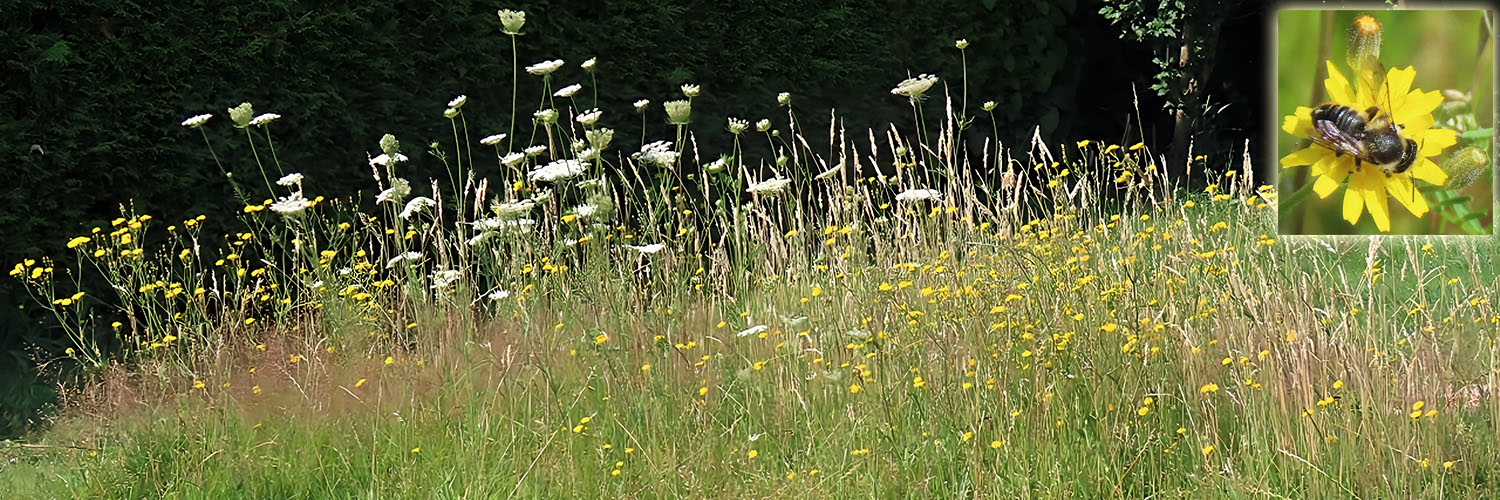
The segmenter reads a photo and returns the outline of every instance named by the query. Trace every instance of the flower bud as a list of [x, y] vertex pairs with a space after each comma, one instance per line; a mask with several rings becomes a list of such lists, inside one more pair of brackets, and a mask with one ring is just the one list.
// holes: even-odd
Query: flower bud
[[782, 92], [778, 94], [777, 100], [779, 105], [784, 106], [790, 106], [791, 95], [787, 92]]
[[385, 134], [379, 142], [381, 150], [388, 155], [395, 156], [399, 151], [399, 143], [395, 137], [391, 134]]
[[966, 49], [970, 43], [965, 39], [960, 39], [955, 42], [955, 47], [960, 50]]
[[498, 10], [498, 15], [502, 22], [503, 27], [502, 31], [509, 35], [519, 35], [522, 28], [525, 22], [525, 13], [522, 11], [517, 11], [506, 9]]
[[983, 110], [988, 112], [993, 110], [996, 107], [997, 103], [991, 100], [992, 101], [987, 101], [983, 103], [982, 108]]
[[237, 128], [245, 128], [249, 126], [250, 122], [254, 117], [253, 107], [249, 102], [244, 102], [238, 106], [227, 110], [231, 119]]
[[1489, 160], [1483, 149], [1475, 146], [1469, 146], [1453, 154], [1445, 163], [1442, 168], [1449, 176], [1448, 182], [1442, 187], [1449, 190], [1456, 190], [1467, 186], [1475, 181], [1486, 170]]
[[755, 126], [758, 132], [766, 132], [770, 130], [772, 125], [769, 119], [762, 119], [757, 121]]
[[1364, 71], [1375, 71], [1378, 65], [1381, 49], [1382, 28], [1380, 22], [1368, 14], [1361, 14], [1353, 20], [1349, 31], [1346, 57], [1348, 65], [1357, 73]]
[[676, 125], [684, 125], [690, 122], [691, 108], [689, 101], [683, 100], [678, 100], [674, 101], [669, 101], [664, 103], [664, 108], [668, 116], [668, 123]]

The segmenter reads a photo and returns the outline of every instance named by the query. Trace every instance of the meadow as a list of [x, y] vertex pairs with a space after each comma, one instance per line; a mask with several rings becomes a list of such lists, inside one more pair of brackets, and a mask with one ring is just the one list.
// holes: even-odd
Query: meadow
[[[1474, 498], [1494, 495], [1500, 408], [1493, 395], [1499, 362], [1495, 242], [1489, 237], [1277, 237], [1275, 188], [1251, 184], [1251, 160], [1216, 166], [1197, 158], [1176, 178], [1148, 145], [1091, 140], [1011, 145], [962, 138], [987, 126], [987, 105], [968, 106], [964, 84], [923, 75], [896, 84], [889, 105], [911, 107], [912, 122], [846, 132], [836, 115], [802, 111], [783, 93], [784, 118], [692, 124], [691, 99], [713, 90], [684, 85], [682, 99], [637, 103], [639, 118], [600, 113], [592, 86], [552, 84], [590, 77], [592, 61], [571, 67], [559, 60], [517, 68], [518, 78], [543, 78], [547, 88], [530, 123], [485, 137], [469, 132], [460, 96], [447, 104], [452, 141], [415, 146], [388, 136], [372, 143], [370, 194], [304, 193], [316, 183], [277, 161], [265, 129], [280, 117], [245, 105], [183, 122], [189, 132], [233, 125], [257, 146], [258, 178], [228, 177], [245, 206], [235, 214], [123, 214], [66, 242], [77, 266], [37, 256], [8, 269], [75, 339], [65, 357], [85, 374], [67, 389], [67, 409], [35, 437], [0, 445], [0, 489], [18, 498], [678, 498], [770, 497], [851, 498]], [[617, 120], [667, 121], [661, 133], [627, 147], [606, 125]], [[694, 136], [732, 133], [733, 151], [698, 152]], [[438, 161], [447, 178], [405, 179], [404, 165]], [[222, 235], [201, 231], [208, 217], [231, 219], [239, 230]], [[109, 289], [83, 290], [84, 275], [108, 281]], [[502, 12], [510, 36], [525, 19]]]

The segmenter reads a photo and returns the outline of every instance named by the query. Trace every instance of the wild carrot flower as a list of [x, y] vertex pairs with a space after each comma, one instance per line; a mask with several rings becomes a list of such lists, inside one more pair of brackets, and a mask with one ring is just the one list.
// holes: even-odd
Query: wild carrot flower
[[595, 58], [591, 57], [583, 62], [580, 67], [586, 71], [591, 72], [595, 69], [597, 63]]
[[586, 170], [586, 166], [579, 161], [568, 159], [554, 161], [527, 174], [530, 181], [555, 182], [572, 178], [582, 174]]
[[467, 101], [467, 95], [459, 95], [448, 102], [448, 107], [456, 110], [461, 108]]
[[683, 125], [689, 123], [691, 112], [691, 106], [688, 100], [682, 100], [669, 101], [664, 103], [664, 108], [668, 116], [668, 124]]
[[769, 119], [762, 119], [757, 121], [755, 125], [758, 132], [766, 132], [770, 130], [772, 125]]
[[507, 135], [503, 133], [491, 135], [481, 139], [480, 144], [488, 146], [493, 146], [497, 145], [507, 137]]
[[302, 215], [305, 210], [311, 206], [311, 202], [303, 197], [301, 192], [296, 192], [287, 197], [281, 198], [270, 206], [271, 210], [285, 217], [294, 217]]
[[559, 58], [554, 60], [544, 61], [529, 66], [525, 69], [531, 74], [540, 76], [549, 75], [561, 67], [565, 62]]
[[[1387, 194], [1415, 216], [1422, 218], [1430, 209], [1422, 194], [1414, 191], [1412, 177], [1440, 186], [1448, 180], [1448, 175], [1430, 159], [1457, 142], [1456, 131], [1434, 128], [1432, 112], [1444, 101], [1440, 91], [1425, 92], [1411, 87], [1417, 73], [1411, 66], [1403, 69], [1391, 68], [1387, 73], [1382, 88], [1370, 88], [1363, 78], [1357, 88], [1353, 87], [1331, 61], [1327, 61], [1328, 77], [1324, 83], [1332, 102], [1359, 110], [1379, 105], [1382, 113], [1388, 113], [1403, 135], [1419, 143], [1418, 157], [1405, 175], [1387, 175], [1376, 165], [1364, 165], [1356, 170], [1353, 155], [1340, 154], [1318, 144], [1291, 153], [1279, 160], [1282, 168], [1310, 165], [1316, 179], [1313, 188], [1320, 198], [1327, 198], [1347, 179], [1347, 186], [1343, 201], [1343, 217], [1352, 224], [1357, 222], [1367, 209], [1380, 232], [1391, 231]], [[1313, 108], [1298, 107], [1293, 114], [1284, 118], [1282, 130], [1296, 137], [1312, 137], [1316, 132], [1311, 115]], [[1385, 102], [1387, 94], [1391, 102]]]
[[578, 123], [587, 126], [595, 125], [602, 115], [602, 111], [598, 109], [592, 109], [582, 113], [575, 118]]
[[280, 118], [281, 115], [273, 113], [267, 113], [254, 117], [249, 124], [253, 126], [262, 126], [267, 124]]
[[693, 98], [698, 96], [700, 92], [700, 86], [693, 84], [684, 84], [681, 86], [681, 90], [685, 96], [689, 98]]
[[791, 180], [783, 177], [776, 177], [751, 184], [746, 190], [747, 193], [772, 195], [782, 193], [791, 184]]
[[377, 203], [383, 203], [388, 202], [397, 203], [404, 199], [409, 194], [411, 189], [409, 182], [404, 179], [398, 178], [392, 179], [392, 185], [378, 195], [376, 199]]
[[371, 166], [379, 166], [383, 167], [407, 161], [408, 157], [399, 153], [392, 155], [384, 153], [373, 158], [369, 162]]
[[749, 126], [749, 122], [746, 120], [730, 117], [728, 120], [727, 130], [733, 134], [737, 135], [745, 131]]
[[537, 110], [533, 115], [537, 122], [549, 124], [556, 123], [559, 115], [559, 113], [554, 109], [548, 108], [550, 109]]
[[930, 200], [935, 201], [941, 200], [941, 193], [933, 189], [909, 189], [896, 195], [895, 199], [899, 202], [913, 202]]
[[904, 80], [891, 90], [891, 94], [905, 96], [914, 101], [922, 101], [924, 93], [928, 91], [939, 79], [935, 75], [922, 74], [917, 77]]
[[409, 219], [413, 216], [423, 211], [436, 205], [436, 202], [431, 198], [419, 196], [408, 201], [401, 213], [398, 216], [403, 219]]
[[299, 173], [292, 173], [284, 176], [276, 181], [278, 185], [286, 187], [291, 187], [296, 185], [300, 185], [303, 180], [303, 175]]
[[519, 35], [522, 28], [525, 22], [525, 12], [506, 9], [500, 9], [497, 13], [502, 23], [502, 31], [509, 35]]
[[790, 93], [786, 92], [780, 92], [777, 97], [778, 104], [781, 106], [790, 106], [791, 97]]
[[214, 115], [208, 114], [201, 114], [189, 118], [183, 121], [181, 125], [188, 128], [198, 128], [207, 122]]
[[227, 110], [231, 119], [235, 124], [236, 128], [245, 128], [250, 125], [254, 115], [253, 106], [249, 102], [244, 102], [237, 106]]
[[649, 105], [650, 101], [646, 99], [637, 100], [633, 105], [637, 112], [644, 112]]
[[554, 92], [554, 97], [563, 98], [568, 98], [573, 96], [582, 89], [581, 83], [580, 85], [575, 83], [562, 88]]

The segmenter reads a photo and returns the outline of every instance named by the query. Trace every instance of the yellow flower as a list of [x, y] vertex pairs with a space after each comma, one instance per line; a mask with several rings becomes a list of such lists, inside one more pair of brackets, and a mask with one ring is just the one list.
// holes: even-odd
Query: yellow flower
[[[1332, 102], [1360, 110], [1379, 105], [1401, 128], [1402, 134], [1420, 144], [1419, 156], [1407, 172], [1411, 175], [1387, 175], [1377, 167], [1355, 169], [1352, 155], [1340, 155], [1327, 148], [1315, 145], [1289, 154], [1279, 160], [1282, 168], [1311, 165], [1313, 175], [1317, 177], [1313, 188], [1320, 198], [1328, 198], [1347, 178], [1348, 184], [1343, 201], [1343, 217], [1352, 224], [1357, 223], [1363, 212], [1368, 209], [1380, 232], [1390, 232], [1390, 220], [1387, 194], [1419, 218], [1430, 210], [1421, 193], [1414, 192], [1413, 177], [1437, 186], [1445, 183], [1449, 177], [1430, 159], [1457, 142], [1456, 131], [1433, 128], [1432, 112], [1444, 101], [1440, 91], [1425, 92], [1410, 88], [1417, 72], [1411, 67], [1389, 69], [1381, 89], [1372, 88], [1362, 81], [1356, 90], [1331, 62], [1327, 61], [1329, 76], [1324, 82]], [[1294, 114], [1284, 118], [1282, 130], [1296, 137], [1310, 137], [1316, 133], [1311, 116], [1312, 108], [1298, 107]], [[1388, 107], [1384, 102], [1387, 91], [1391, 99]]]

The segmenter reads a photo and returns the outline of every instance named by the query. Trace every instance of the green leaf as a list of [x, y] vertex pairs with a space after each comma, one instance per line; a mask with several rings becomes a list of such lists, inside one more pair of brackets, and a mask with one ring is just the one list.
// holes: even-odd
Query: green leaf
[[1434, 204], [1438, 207], [1467, 204], [1466, 203], [1472, 200], [1472, 198], [1468, 196], [1460, 196], [1452, 198], [1444, 199]]
[[1485, 139], [1493, 137], [1493, 128], [1483, 128], [1481, 129], [1475, 129], [1466, 131], [1459, 135], [1462, 139], [1478, 140]]
[[981, 0], [982, 5], [988, 10], [993, 11], [996, 5], [996, 0]]

